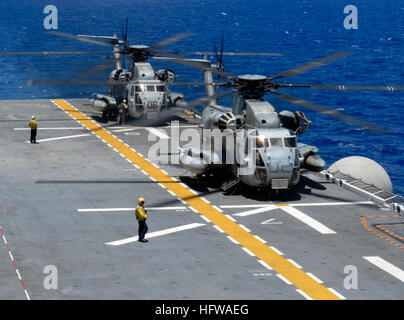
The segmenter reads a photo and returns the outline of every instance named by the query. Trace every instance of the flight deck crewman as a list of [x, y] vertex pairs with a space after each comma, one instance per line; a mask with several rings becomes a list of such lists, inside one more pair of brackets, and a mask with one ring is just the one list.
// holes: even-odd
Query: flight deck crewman
[[36, 143], [36, 137], [38, 124], [36, 120], [36, 116], [34, 114], [32, 117], [32, 120], [29, 122], [28, 127], [31, 129], [30, 140], [31, 143]]
[[138, 233], [139, 237], [138, 241], [142, 242], [146, 242], [149, 240], [144, 239], [145, 235], [148, 230], [148, 225], [147, 227], [146, 221], [147, 217], [146, 212], [144, 209], [144, 203], [145, 201], [141, 196], [138, 200], [138, 205], [135, 212], [136, 216], [136, 220], [137, 219], [139, 224], [139, 228]]
[[126, 102], [126, 99], [123, 99], [122, 103], [118, 106], [118, 114], [117, 123], [118, 125], [122, 123], [122, 125], [125, 125], [128, 115], [129, 111], [129, 108]]

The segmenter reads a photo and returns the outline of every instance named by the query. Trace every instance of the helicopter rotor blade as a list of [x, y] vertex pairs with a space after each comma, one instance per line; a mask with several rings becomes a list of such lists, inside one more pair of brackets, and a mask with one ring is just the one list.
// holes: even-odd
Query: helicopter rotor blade
[[232, 92], [233, 91], [228, 91], [226, 92], [218, 93], [212, 96], [207, 96], [193, 100], [187, 104], [184, 108], [193, 108], [197, 106], [199, 106], [206, 103], [207, 102], [209, 103], [210, 101], [218, 99], [231, 94]]
[[400, 91], [404, 90], [404, 86], [367, 86], [347, 85], [287, 85], [285, 86], [296, 87], [307, 87], [312, 89], [333, 90], [368, 90], [375, 91], [373, 90], [382, 91]]
[[113, 67], [112, 66], [116, 60], [114, 59], [110, 60], [109, 60], [95, 66], [77, 75], [78, 77], [83, 78], [88, 78], [93, 75], [98, 73], [111, 67]]
[[220, 70], [223, 70], [222, 61], [223, 61], [223, 57], [224, 41], [224, 34], [222, 31], [221, 37], [221, 41], [220, 52], [219, 57], [218, 66]]
[[[172, 83], [167, 83], [167, 86], [202, 86], [206, 85], [205, 83], [201, 82], [174, 82]], [[208, 83], [206, 84], [214, 85], [217, 83]]]
[[[281, 53], [264, 53], [244, 52], [222, 52], [222, 55], [235, 56], [285, 56], [285, 54]], [[202, 55], [215, 56], [216, 52], [212, 52], [190, 51], [184, 52], [186, 51], [174, 51], [171, 53], [181, 55]]]
[[279, 78], [285, 78], [293, 76], [307, 71], [316, 68], [323, 66], [337, 60], [353, 54], [352, 52], [342, 51], [340, 51], [324, 57], [320, 59], [316, 60], [310, 62], [292, 69], [286, 71], [272, 77], [269, 77], [269, 80], [273, 80]]
[[96, 44], [102, 46], [113, 47], [113, 44], [108, 43], [104, 42], [98, 41], [84, 37], [81, 37], [69, 34], [56, 31], [51, 31], [46, 33], [49, 34], [55, 35], [60, 37], [64, 37], [76, 40], [93, 44]]
[[128, 44], [127, 40], [128, 32], [128, 16], [126, 16], [125, 24], [125, 28], [123, 34], [124, 47], [126, 48], [127, 46], [127, 42]]
[[220, 74], [225, 77], [230, 78], [236, 78], [239, 76], [238, 75], [218, 70], [217, 69], [216, 67], [212, 67], [211, 63], [209, 60], [201, 59], [186, 59], [174, 57], [154, 57], [154, 59], [175, 62], [196, 68], [203, 71], [209, 70], [213, 73], [218, 74]]
[[98, 80], [30, 80], [26, 82], [29, 85], [103, 85], [110, 84], [114, 83], [112, 81]]
[[173, 36], [157, 43], [149, 47], [153, 50], [157, 50], [156, 49], [169, 45], [168, 44], [176, 42], [184, 38], [188, 37], [192, 35], [192, 33], [187, 32], [185, 33], [181, 33]]
[[29, 51], [25, 52], [0, 52], [0, 55], [62, 55], [87, 54], [101, 54], [112, 53], [109, 51]]
[[303, 99], [298, 98], [294, 96], [285, 94], [274, 90], [269, 91], [275, 94], [279, 97], [285, 100], [294, 104], [299, 105], [318, 112], [324, 114], [328, 115], [343, 121], [360, 127], [364, 127], [376, 133], [383, 134], [392, 132], [378, 126], [350, 116], [341, 113], [335, 110], [330, 109]]

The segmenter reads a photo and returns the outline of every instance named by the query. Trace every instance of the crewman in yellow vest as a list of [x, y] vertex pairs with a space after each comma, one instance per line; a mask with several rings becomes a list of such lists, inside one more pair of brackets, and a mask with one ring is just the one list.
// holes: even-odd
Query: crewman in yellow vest
[[30, 141], [32, 143], [36, 143], [36, 137], [38, 124], [36, 120], [36, 116], [34, 115], [33, 114], [32, 119], [29, 123], [28, 126], [31, 130]]
[[143, 242], [148, 242], [148, 240], [144, 239], [145, 235], [148, 230], [148, 225], [147, 227], [146, 221], [147, 217], [146, 212], [144, 209], [144, 203], [145, 201], [141, 196], [138, 200], [138, 205], [135, 212], [136, 216], [136, 218], [138, 221], [139, 226], [138, 233], [139, 236], [138, 241]]

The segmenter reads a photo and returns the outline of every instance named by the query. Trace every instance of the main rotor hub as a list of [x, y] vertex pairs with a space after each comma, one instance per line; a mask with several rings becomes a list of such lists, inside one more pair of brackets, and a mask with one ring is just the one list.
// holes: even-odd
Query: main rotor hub
[[246, 99], [258, 99], [262, 97], [265, 93], [265, 86], [267, 82], [267, 77], [260, 75], [249, 74], [245, 74], [247, 75], [242, 75], [237, 78], [238, 89], [241, 95]]
[[135, 62], [141, 62], [146, 61], [148, 56], [152, 54], [150, 47], [146, 45], [133, 45], [126, 48], [124, 49], [122, 53], [129, 55], [134, 61]]
[[131, 45], [133, 46], [128, 47], [133, 49], [136, 50], [140, 50], [138, 51], [142, 50], [146, 50], [149, 49], [149, 46], [145, 45]]
[[261, 75], [249, 74], [243, 74], [245, 75], [241, 75], [237, 78], [240, 80], [250, 82], [255, 81], [259, 81], [266, 80], [266, 77]]

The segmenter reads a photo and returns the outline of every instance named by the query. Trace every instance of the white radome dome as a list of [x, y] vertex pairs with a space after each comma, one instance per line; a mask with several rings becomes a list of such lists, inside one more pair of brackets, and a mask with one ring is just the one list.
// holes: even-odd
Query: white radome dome
[[384, 190], [392, 192], [392, 184], [389, 176], [382, 166], [381, 166], [376, 162], [368, 158], [360, 156], [352, 156], [341, 159], [337, 161], [329, 167], [328, 171], [331, 173], [338, 171], [344, 174], [346, 174], [358, 179], [360, 179], [368, 184], [372, 184], [377, 187]]

